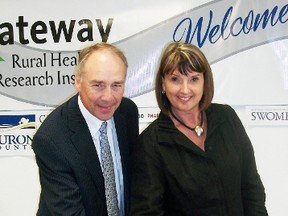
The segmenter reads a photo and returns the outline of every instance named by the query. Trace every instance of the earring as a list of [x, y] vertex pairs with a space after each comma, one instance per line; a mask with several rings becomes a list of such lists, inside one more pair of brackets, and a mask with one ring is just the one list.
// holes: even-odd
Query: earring
[[162, 93], [163, 96], [166, 92], [165, 91], [165, 90], [162, 90], [161, 94]]

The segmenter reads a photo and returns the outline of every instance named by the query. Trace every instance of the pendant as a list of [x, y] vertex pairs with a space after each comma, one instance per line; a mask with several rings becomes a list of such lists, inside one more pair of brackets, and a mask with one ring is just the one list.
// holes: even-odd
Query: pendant
[[200, 137], [201, 136], [203, 132], [203, 128], [200, 126], [196, 126], [194, 130], [197, 136]]

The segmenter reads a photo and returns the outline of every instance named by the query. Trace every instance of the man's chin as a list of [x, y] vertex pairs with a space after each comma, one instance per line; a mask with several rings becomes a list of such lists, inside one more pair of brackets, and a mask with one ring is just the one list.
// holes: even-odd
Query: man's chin
[[97, 118], [103, 121], [105, 121], [111, 119], [113, 117], [114, 111], [109, 111], [111, 112], [101, 112], [96, 115]]

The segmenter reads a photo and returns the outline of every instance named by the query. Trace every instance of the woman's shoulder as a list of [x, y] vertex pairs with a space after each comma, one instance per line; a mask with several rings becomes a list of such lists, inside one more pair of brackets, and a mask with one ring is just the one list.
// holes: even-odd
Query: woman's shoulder
[[218, 112], [219, 114], [221, 113], [225, 114], [230, 113], [232, 112], [233, 114], [235, 111], [230, 105], [226, 104], [213, 103], [208, 107], [207, 112]]
[[222, 122], [222, 121], [226, 120], [231, 121], [231, 120], [233, 121], [237, 115], [236, 112], [232, 106], [227, 104], [212, 103], [208, 108], [206, 111], [206, 114], [209, 119], [217, 119]]
[[158, 130], [162, 128], [170, 128], [171, 126], [171, 120], [168, 116], [161, 112], [160, 112], [158, 117], [153, 121], [149, 123], [147, 123], [147, 125], [143, 131], [142, 133], [148, 134], [153, 132], [157, 133]]

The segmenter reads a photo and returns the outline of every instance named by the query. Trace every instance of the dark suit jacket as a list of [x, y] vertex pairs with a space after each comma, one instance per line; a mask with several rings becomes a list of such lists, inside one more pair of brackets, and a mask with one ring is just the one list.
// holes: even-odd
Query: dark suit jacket
[[[36, 160], [39, 167], [39, 172], [41, 187], [41, 192], [38, 211], [37, 215], [43, 216], [50, 215], [67, 215], [106, 216], [107, 214], [104, 187], [104, 181], [99, 161], [95, 147], [86, 122], [79, 109], [77, 99], [78, 95], [76, 95], [54, 110], [46, 119], [42, 124], [34, 136], [32, 146], [36, 156]], [[136, 105], [129, 99], [123, 98], [121, 104], [114, 114], [115, 125], [116, 127], [122, 163], [125, 192], [125, 209], [129, 209], [130, 160], [130, 155], [131, 151], [139, 132], [138, 117], [138, 111]]]

